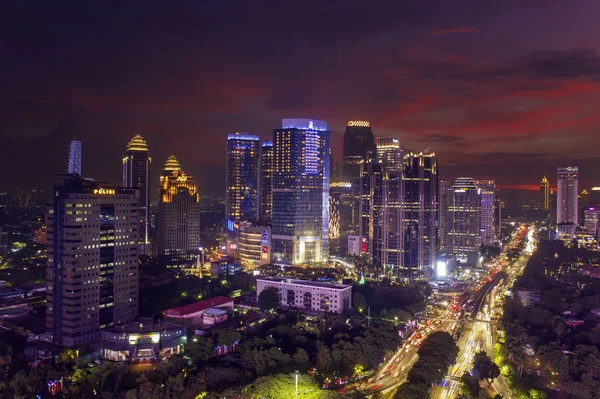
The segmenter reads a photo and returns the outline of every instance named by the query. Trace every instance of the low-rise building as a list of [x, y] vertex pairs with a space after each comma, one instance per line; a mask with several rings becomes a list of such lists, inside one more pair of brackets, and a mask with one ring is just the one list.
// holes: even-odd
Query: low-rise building
[[203, 324], [203, 314], [210, 309], [218, 309], [226, 311], [228, 314], [233, 312], [234, 306], [234, 299], [227, 297], [219, 296], [190, 304], [167, 310], [163, 312], [166, 321], [171, 322], [189, 327], [194, 326], [198, 326]]
[[252, 270], [257, 267], [271, 262], [271, 229], [267, 226], [253, 226], [247, 223], [245, 224], [241, 223], [240, 227], [238, 241], [238, 251], [241, 264], [243, 268]]
[[136, 322], [124, 325], [110, 327], [102, 331], [101, 350], [102, 356], [107, 359], [114, 361], [123, 361], [127, 360], [142, 361], [150, 361], [165, 357], [175, 353], [183, 353], [184, 345], [187, 339], [186, 334], [186, 329], [181, 325], [165, 322], [154, 323], [151, 318], [147, 319], [141, 318], [140, 322]]
[[212, 262], [210, 267], [211, 273], [211, 278], [227, 278], [228, 276], [232, 276], [240, 274], [242, 270], [239, 262], [236, 261], [232, 258], [227, 258], [218, 261]]
[[228, 316], [228, 312], [224, 310], [216, 308], [208, 308], [202, 315], [202, 320], [203, 324], [210, 325], [215, 325], [227, 320]]
[[262, 277], [257, 279], [257, 297], [264, 289], [275, 289], [280, 293], [281, 301], [281, 305], [293, 307], [306, 310], [315, 311], [331, 312], [341, 314], [351, 309], [352, 285], [338, 284], [277, 277]]

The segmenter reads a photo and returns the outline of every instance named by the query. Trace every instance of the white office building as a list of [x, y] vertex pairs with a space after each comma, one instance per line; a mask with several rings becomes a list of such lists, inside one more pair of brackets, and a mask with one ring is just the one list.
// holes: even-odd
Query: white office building
[[281, 305], [298, 308], [306, 310], [328, 312], [341, 314], [347, 311], [351, 308], [352, 286], [348, 285], [293, 279], [289, 279], [278, 277], [262, 277], [257, 279], [257, 297], [264, 289], [275, 289], [280, 293], [281, 301]]

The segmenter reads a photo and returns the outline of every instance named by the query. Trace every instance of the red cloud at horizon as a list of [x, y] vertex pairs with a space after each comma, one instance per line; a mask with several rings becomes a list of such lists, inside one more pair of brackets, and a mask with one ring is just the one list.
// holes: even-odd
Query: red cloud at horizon
[[459, 28], [442, 29], [429, 32], [430, 35], [442, 35], [458, 33], [477, 33], [481, 31], [480, 29], [471, 27], [457, 27]]

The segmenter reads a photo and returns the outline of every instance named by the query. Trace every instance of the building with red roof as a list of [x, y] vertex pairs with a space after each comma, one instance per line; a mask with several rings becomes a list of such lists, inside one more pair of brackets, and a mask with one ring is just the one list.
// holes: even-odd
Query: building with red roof
[[221, 296], [211, 298], [175, 308], [164, 311], [163, 313], [167, 321], [180, 324], [186, 326], [192, 326], [202, 324], [202, 317], [206, 310], [211, 309], [221, 309], [226, 311], [229, 313], [233, 312], [234, 306], [234, 301], [232, 298]]

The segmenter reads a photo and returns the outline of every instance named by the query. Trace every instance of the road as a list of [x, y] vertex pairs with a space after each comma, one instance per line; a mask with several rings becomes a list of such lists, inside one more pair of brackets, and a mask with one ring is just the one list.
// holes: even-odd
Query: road
[[[486, 288], [477, 307], [473, 319], [479, 320], [469, 322], [458, 341], [459, 353], [456, 364], [450, 370], [448, 374], [440, 386], [433, 389], [431, 398], [444, 399], [450, 399], [456, 397], [460, 391], [460, 377], [467, 371], [471, 370], [473, 359], [476, 353], [483, 350], [493, 359], [493, 348], [497, 338], [495, 319], [498, 317], [502, 304], [502, 299], [507, 290], [511, 288], [516, 278], [523, 270], [533, 250], [532, 235], [532, 229], [529, 230], [527, 248], [517, 261], [507, 267], [505, 272], [497, 272]], [[502, 378], [497, 378], [492, 387], [495, 392], [500, 394], [505, 398], [512, 399], [513, 395]]]
[[[485, 278], [471, 286], [449, 304], [440, 316], [421, 323], [419, 329], [404, 340], [402, 347], [393, 355], [375, 375], [368, 380], [345, 388], [344, 392], [361, 391], [366, 394], [381, 392], [385, 395], [394, 390], [406, 380], [408, 372], [417, 360], [420, 342], [429, 334], [435, 331], [444, 331], [454, 335], [461, 332], [458, 340], [459, 352], [457, 364], [450, 368], [449, 374], [440, 386], [433, 389], [431, 397], [446, 399], [455, 397], [460, 391], [459, 378], [466, 370], [470, 370], [475, 353], [482, 349], [492, 357], [496, 336], [493, 319], [502, 303], [495, 298], [500, 298], [526, 264], [533, 247], [530, 241], [524, 254], [512, 265], [501, 262], [507, 269], [498, 271], [486, 280]], [[524, 238], [524, 233], [517, 233], [506, 247], [500, 258]], [[494, 384], [495, 389], [504, 396], [510, 398], [508, 388], [498, 379]], [[467, 292], [475, 291], [472, 297]], [[470, 309], [472, 305], [473, 312], [465, 311]], [[531, 232], [527, 238], [531, 240]]]

